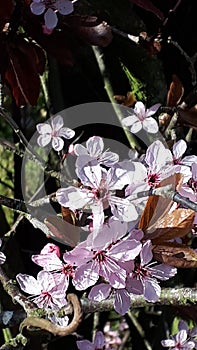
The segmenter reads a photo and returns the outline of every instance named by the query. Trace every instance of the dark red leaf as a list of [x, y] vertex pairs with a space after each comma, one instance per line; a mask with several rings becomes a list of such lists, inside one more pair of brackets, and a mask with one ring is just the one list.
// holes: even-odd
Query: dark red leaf
[[150, 0], [130, 0], [131, 2], [147, 11], [151, 12], [156, 16], [162, 21], [166, 18], [165, 17], [163, 13], [155, 6], [153, 4]]
[[15, 40], [14, 44], [10, 44], [8, 48], [9, 60], [9, 64], [6, 70], [5, 75], [5, 79], [10, 88], [18, 106], [21, 106], [27, 103], [32, 105], [36, 105], [39, 94], [40, 88], [40, 84], [39, 73], [43, 73], [45, 60], [44, 54], [41, 49], [34, 43], [25, 41], [23, 38], [18, 36]]
[[182, 84], [179, 78], [174, 74], [172, 77], [172, 81], [169, 88], [167, 96], [167, 106], [170, 107], [175, 107], [180, 101], [183, 95], [184, 91], [183, 85]]
[[195, 105], [195, 106], [189, 109], [179, 107], [178, 110], [179, 119], [178, 120], [184, 125], [192, 128], [196, 130], [197, 130], [197, 105]]
[[160, 262], [164, 263], [168, 265], [180, 268], [196, 268], [197, 266], [197, 253], [192, 249], [188, 247], [181, 244], [175, 243], [165, 243], [167, 244], [153, 246], [153, 253], [154, 259], [155, 259]]
[[14, 1], [12, 0], [3, 0], [5, 1], [1, 1], [0, 12], [0, 16], [1, 20], [5, 20], [9, 19], [9, 18], [11, 15], [14, 9]]

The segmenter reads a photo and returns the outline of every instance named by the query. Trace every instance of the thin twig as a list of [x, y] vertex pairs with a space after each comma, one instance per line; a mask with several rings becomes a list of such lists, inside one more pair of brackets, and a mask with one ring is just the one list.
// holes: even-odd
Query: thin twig
[[[120, 125], [123, 118], [121, 110], [119, 106], [115, 101], [113, 96], [115, 95], [112, 87], [109, 75], [109, 73], [105, 64], [104, 58], [104, 54], [101, 48], [96, 46], [93, 46], [93, 50], [102, 78], [103, 78], [104, 86], [110, 101], [111, 102], [117, 117], [120, 123]], [[131, 148], [138, 149], [139, 151], [140, 147], [138, 143], [137, 142], [137, 141], [132, 135], [126, 128], [123, 128], [123, 129], [131, 147]]]
[[152, 350], [152, 348], [150, 344], [146, 338], [145, 335], [145, 333], [142, 327], [135, 316], [133, 314], [131, 311], [127, 311], [129, 312], [127, 313], [133, 324], [140, 336], [143, 340], [145, 347], [145, 349], [150, 350]]

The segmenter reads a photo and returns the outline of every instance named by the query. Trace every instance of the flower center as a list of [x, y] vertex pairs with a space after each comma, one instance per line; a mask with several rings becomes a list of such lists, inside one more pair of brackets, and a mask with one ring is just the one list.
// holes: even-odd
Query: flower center
[[139, 279], [143, 279], [142, 278], [150, 276], [150, 274], [147, 269], [138, 263], [136, 263], [135, 268], [133, 273], [133, 277], [139, 280]]
[[187, 183], [190, 188], [196, 193], [197, 193], [197, 180], [195, 180], [192, 178], [191, 177], [188, 181], [188, 183]]
[[93, 259], [96, 260], [100, 263], [104, 262], [106, 259], [105, 255], [105, 251], [99, 251], [95, 253]]
[[148, 174], [148, 179], [147, 177], [148, 183], [151, 187], [152, 187], [159, 183], [160, 181], [160, 175], [158, 174]]
[[67, 265], [64, 265], [62, 269], [62, 274], [63, 272], [66, 276], [70, 276], [73, 277], [74, 275], [74, 273], [73, 266], [69, 264], [65, 264]]

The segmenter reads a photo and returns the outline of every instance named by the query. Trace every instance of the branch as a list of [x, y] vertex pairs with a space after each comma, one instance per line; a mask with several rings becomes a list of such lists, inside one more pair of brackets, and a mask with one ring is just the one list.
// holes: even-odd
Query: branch
[[[145, 300], [143, 295], [137, 295], [131, 294], [131, 305], [130, 309], [143, 308], [149, 306], [157, 305], [166, 306], [170, 305], [177, 306], [191, 306], [191, 304], [197, 303], [197, 288], [163, 288], [160, 297], [157, 302], [153, 303], [154, 302], [148, 302]], [[114, 310], [114, 299], [111, 298], [100, 302], [95, 302], [84, 298], [81, 301], [82, 306], [82, 310], [84, 313], [88, 313], [101, 312], [110, 311]]]
[[[122, 127], [121, 122], [123, 118], [121, 110], [119, 106], [115, 101], [114, 96], [115, 94], [112, 87], [110, 79], [109, 73], [105, 64], [104, 55], [102, 49], [96, 46], [93, 46], [93, 51], [104, 83], [104, 87], [106, 91], [110, 101], [111, 102], [117, 117]], [[126, 128], [123, 128], [124, 131], [129, 143], [131, 147], [132, 148], [136, 149], [140, 149], [139, 143], [138, 145], [137, 141], [132, 135]]]

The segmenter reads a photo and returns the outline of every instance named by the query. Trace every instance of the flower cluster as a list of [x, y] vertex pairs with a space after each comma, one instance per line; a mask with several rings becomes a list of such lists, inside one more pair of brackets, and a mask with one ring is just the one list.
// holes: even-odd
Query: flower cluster
[[32, 13], [36, 15], [40, 15], [44, 13], [44, 17], [45, 23], [44, 30], [46, 34], [50, 34], [52, 30], [56, 27], [58, 22], [58, 18], [56, 13], [58, 12], [62, 15], [67, 15], [73, 12], [73, 10], [74, 10], [72, 1], [68, 0], [33, 0], [30, 6]]
[[[186, 149], [185, 141], [181, 140], [174, 145], [172, 152], [164, 146], [162, 142], [158, 140], [151, 144], [143, 157], [121, 161], [116, 153], [104, 149], [103, 140], [96, 135], [87, 140], [86, 147], [79, 144], [74, 145], [72, 154], [76, 156], [76, 171], [78, 187], [72, 186], [59, 189], [56, 194], [57, 200], [61, 206], [71, 209], [78, 218], [83, 217], [81, 228], [89, 232], [84, 241], [80, 242], [71, 250], [61, 254], [57, 246], [48, 244], [38, 255], [31, 256], [34, 262], [44, 269], [38, 273], [37, 279], [31, 276], [19, 274], [17, 280], [21, 288], [27, 293], [32, 295], [34, 301], [38, 306], [55, 309], [66, 304], [66, 294], [70, 283], [79, 291], [88, 291], [88, 299], [95, 301], [101, 301], [111, 296], [114, 296], [114, 308], [119, 314], [124, 315], [130, 307], [130, 299], [132, 294], [144, 295], [145, 299], [150, 302], [156, 302], [160, 296], [161, 288], [158, 281], [164, 281], [174, 276], [178, 270], [174, 267], [154, 261], [151, 241], [138, 226], [139, 221], [148, 199], [147, 190], [158, 187], [161, 182], [176, 173], [181, 173], [183, 178], [181, 190], [190, 189], [191, 195], [196, 195], [196, 156], [182, 157]], [[71, 137], [75, 134], [70, 129], [63, 127], [63, 119], [57, 115], [50, 124], [38, 124], [37, 129], [41, 134], [38, 139], [39, 145], [44, 146], [52, 140], [52, 146], [57, 150], [61, 149], [63, 142], [62, 137]]]

